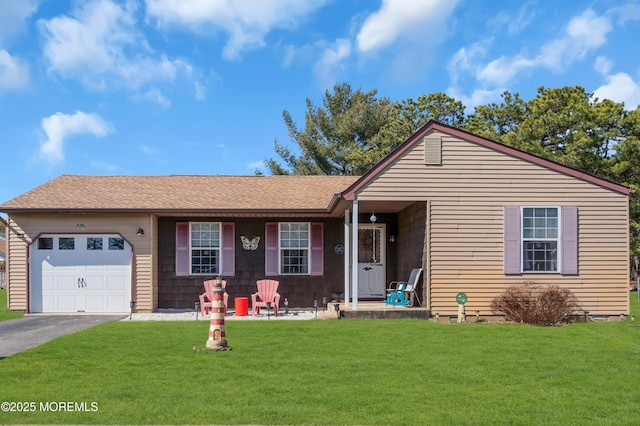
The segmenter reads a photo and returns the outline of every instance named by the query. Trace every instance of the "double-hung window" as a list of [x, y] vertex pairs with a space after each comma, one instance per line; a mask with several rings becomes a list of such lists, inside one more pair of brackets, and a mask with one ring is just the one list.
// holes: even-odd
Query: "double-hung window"
[[280, 273], [284, 275], [289, 274], [309, 274], [309, 257], [310, 244], [309, 232], [310, 228], [309, 223], [279, 223], [279, 245]]
[[324, 274], [324, 224], [320, 222], [266, 222], [265, 227], [265, 272], [266, 276], [289, 275], [316, 275], [320, 276]]
[[220, 223], [210, 222], [192, 222], [190, 232], [190, 255], [191, 265], [190, 270], [192, 275], [205, 274], [203, 275], [219, 274], [220, 268], [220, 250], [221, 246], [220, 227]]
[[559, 216], [557, 207], [522, 207], [522, 237], [523, 263], [522, 268], [524, 272], [532, 271], [547, 272], [558, 272], [559, 225], [558, 220]]
[[573, 275], [578, 274], [578, 208], [573, 206], [552, 207], [544, 206], [504, 206], [504, 274], [515, 275], [525, 273], [559, 273], [565, 275]]
[[235, 224], [231, 222], [176, 222], [176, 276], [201, 275], [222, 275], [226, 277], [235, 276]]

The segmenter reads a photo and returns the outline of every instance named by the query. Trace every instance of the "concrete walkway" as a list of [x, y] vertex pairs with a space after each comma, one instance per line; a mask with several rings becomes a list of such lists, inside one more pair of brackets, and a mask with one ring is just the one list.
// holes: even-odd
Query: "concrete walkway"
[[124, 315], [55, 315], [33, 314], [22, 318], [0, 322], [0, 360], [14, 354], [40, 345], [58, 337], [108, 322], [123, 319]]

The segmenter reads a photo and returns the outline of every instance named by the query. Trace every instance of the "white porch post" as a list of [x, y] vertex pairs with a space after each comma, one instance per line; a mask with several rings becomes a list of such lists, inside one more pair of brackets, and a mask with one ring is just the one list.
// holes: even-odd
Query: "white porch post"
[[351, 278], [350, 270], [351, 262], [351, 249], [350, 240], [351, 236], [350, 227], [350, 211], [348, 208], [345, 212], [344, 223], [344, 282], [345, 306], [349, 306]]
[[356, 195], [353, 201], [352, 237], [352, 254], [351, 258], [352, 266], [352, 294], [353, 302], [352, 309], [357, 311], [358, 307], [358, 234], [358, 217], [359, 213], [358, 208], [358, 200]]

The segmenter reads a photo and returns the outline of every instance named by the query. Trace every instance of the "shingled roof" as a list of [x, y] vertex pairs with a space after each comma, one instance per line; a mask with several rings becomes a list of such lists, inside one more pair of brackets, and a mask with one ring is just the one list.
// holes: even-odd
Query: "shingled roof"
[[354, 176], [225, 176], [191, 175], [141, 176], [103, 176], [63, 175], [1, 205], [0, 210], [8, 213], [17, 212], [144, 212], [160, 214], [193, 213], [239, 213], [258, 212], [317, 213], [328, 213], [334, 197], [355, 182], [359, 178]]

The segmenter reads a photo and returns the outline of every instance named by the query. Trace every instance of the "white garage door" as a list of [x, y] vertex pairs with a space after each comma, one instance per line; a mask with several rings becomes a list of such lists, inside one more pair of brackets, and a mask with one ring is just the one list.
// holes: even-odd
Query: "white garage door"
[[30, 302], [31, 312], [90, 312], [94, 313], [119, 312], [128, 312], [131, 298], [131, 247], [120, 235], [42, 235], [31, 245], [30, 252], [31, 267], [30, 272]]

